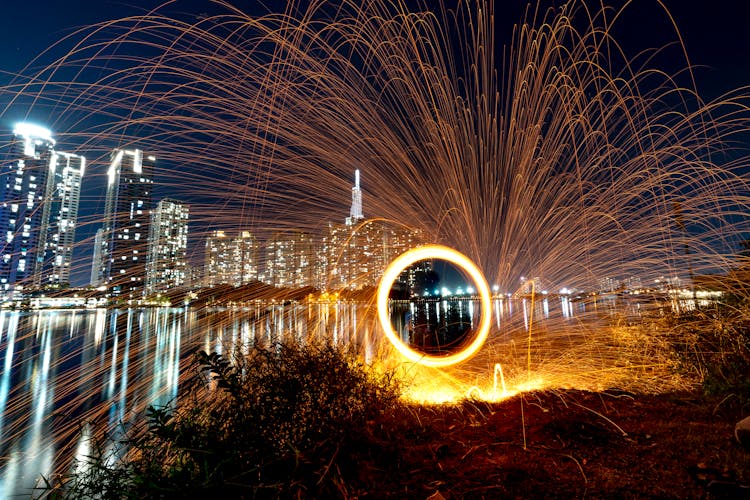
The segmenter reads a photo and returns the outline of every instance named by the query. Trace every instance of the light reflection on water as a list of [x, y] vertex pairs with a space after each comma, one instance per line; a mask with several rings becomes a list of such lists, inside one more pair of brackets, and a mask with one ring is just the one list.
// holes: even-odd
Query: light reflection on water
[[105, 429], [123, 432], [143, 415], [147, 406], [174, 404], [181, 380], [196, 372], [186, 369], [197, 349], [234, 355], [228, 349], [248, 350], [254, 343], [266, 344], [292, 339], [302, 343], [319, 336], [340, 344], [353, 343], [360, 346], [365, 357], [372, 355], [371, 328], [357, 328], [358, 307], [344, 303], [300, 305], [288, 304], [257, 305], [239, 310], [202, 311], [166, 308], [115, 310], [55, 310], [27, 312], [0, 310], [0, 362], [3, 369], [0, 377], [0, 498], [18, 494], [27, 496], [40, 479], [40, 474], [66, 473], [72, 456], [85, 456], [89, 449], [88, 437]]
[[[378, 352], [382, 338], [376, 325], [374, 307], [370, 304], [354, 304], [341, 302], [264, 304], [257, 302], [241, 309], [212, 311], [177, 308], [98, 310], [0, 311], [0, 499], [16, 494], [28, 495], [43, 473], [46, 477], [70, 471], [70, 458], [85, 456], [89, 451], [88, 438], [106, 428], [125, 430], [143, 416], [147, 405], [175, 404], [180, 383], [195, 373], [189, 366], [197, 349], [233, 355], [237, 349], [244, 352], [257, 343], [265, 345], [290, 338], [303, 343], [313, 340], [324, 340], [340, 345], [353, 345], [368, 362]], [[526, 329], [531, 305], [528, 299], [494, 299], [492, 313], [495, 323], [489, 342], [499, 345]], [[535, 326], [542, 318], [575, 324], [591, 305], [581, 302], [572, 302], [564, 297], [535, 300]], [[478, 305], [466, 299], [459, 305], [474, 322]], [[433, 312], [437, 316], [446, 312], [437, 304]], [[630, 313], [639, 314], [634, 305]], [[606, 311], [606, 304], [597, 307]]]

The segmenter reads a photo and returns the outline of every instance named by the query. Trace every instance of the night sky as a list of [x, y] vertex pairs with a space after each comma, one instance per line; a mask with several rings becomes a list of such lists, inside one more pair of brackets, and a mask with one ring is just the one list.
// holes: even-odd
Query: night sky
[[[750, 37], [748, 33], [748, 17], [750, 5], [742, 0], [716, 0], [709, 2], [686, 0], [662, 0], [672, 13], [683, 36], [693, 63], [705, 66], [698, 74], [699, 87], [708, 98], [727, 90], [750, 82]], [[145, 12], [164, 3], [160, 0], [141, 0], [134, 2], [107, 0], [78, 0], [72, 4], [55, 0], [40, 0], [35, 2], [33, 10], [25, 2], [4, 2], [0, 19], [0, 70], [4, 72], [18, 71], [62, 36], [88, 24]], [[628, 27], [617, 39], [651, 48], [674, 38], [656, 0], [634, 0], [628, 11], [630, 14], [624, 24]], [[527, 2], [520, 0], [498, 0], [496, 10], [499, 25], [511, 27], [519, 18]], [[170, 10], [198, 15], [218, 11], [217, 7], [204, 0], [176, 0]], [[235, 0], [233, 4], [249, 12], [264, 12], [263, 4], [273, 11], [280, 1]], [[559, 2], [543, 1], [540, 5], [552, 5]], [[622, 1], [607, 3], [617, 5]]]
[[[715, 0], [708, 2], [677, 0], [662, 0], [672, 13], [684, 39], [692, 63], [701, 67], [696, 70], [697, 87], [704, 99], [710, 100], [734, 88], [750, 84], [750, 38], [747, 25], [750, 12], [749, 3], [741, 0]], [[160, 0], [143, 0], [128, 2], [108, 0], [78, 0], [74, 3], [55, 0], [39, 0], [31, 6], [25, 2], [3, 2], [0, 13], [0, 85], [5, 85], [32, 60], [62, 37], [81, 27], [97, 22], [143, 13], [161, 4]], [[631, 54], [646, 48], [660, 46], [677, 38], [656, 0], [634, 0], [615, 36]], [[84, 195], [80, 213], [82, 218], [92, 218], [103, 210], [103, 164], [93, 164], [84, 179]], [[522, 17], [525, 0], [498, 0], [496, 10], [498, 30], [496, 38], [504, 43], [510, 41], [512, 25]], [[28, 110], [23, 104], [7, 107], [9, 95], [0, 94], [0, 138], [9, 133], [14, 123], [24, 118]], [[179, 12], [196, 17], [221, 10], [205, 0], [178, 0], [169, 7], [169, 12]], [[234, 5], [251, 13], [262, 13], [267, 8], [278, 10], [279, 1], [236, 0]], [[74, 277], [74, 286], [87, 283], [90, 252], [88, 246], [76, 251], [81, 271]], [[77, 233], [77, 241], [92, 238], [98, 226], [84, 224]], [[659, 61], [667, 72], [676, 71], [672, 60]], [[51, 61], [43, 55], [34, 66], [43, 66]], [[553, 5], [552, 1], [542, 1], [541, 5]], [[617, 6], [623, 2], [609, 2]], [[200, 263], [195, 256], [193, 264]], [[33, 111], [29, 118], [35, 119]]]

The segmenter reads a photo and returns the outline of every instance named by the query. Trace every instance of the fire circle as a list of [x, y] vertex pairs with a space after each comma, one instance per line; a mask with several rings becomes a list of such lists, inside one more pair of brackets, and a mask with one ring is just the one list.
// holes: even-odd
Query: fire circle
[[[396, 258], [386, 269], [377, 290], [377, 302], [379, 319], [386, 336], [398, 351], [409, 360], [430, 367], [444, 367], [463, 362], [475, 354], [484, 343], [489, 333], [490, 321], [491, 301], [489, 287], [482, 273], [470, 259], [461, 253], [451, 248], [440, 245], [424, 245], [405, 252]], [[441, 259], [456, 265], [471, 277], [479, 294], [481, 307], [481, 314], [478, 328], [473, 340], [461, 351], [445, 356], [437, 356], [429, 355], [413, 350], [399, 338], [392, 326], [390, 320], [388, 299], [390, 291], [395, 281], [404, 269], [416, 262], [427, 259]]]

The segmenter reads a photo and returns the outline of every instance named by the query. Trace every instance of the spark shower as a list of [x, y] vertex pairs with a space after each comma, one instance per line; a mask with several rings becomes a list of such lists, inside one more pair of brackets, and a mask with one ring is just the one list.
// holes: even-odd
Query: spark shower
[[[644, 282], [663, 276], [724, 272], [736, 265], [736, 243], [749, 228], [750, 195], [746, 154], [733, 147], [748, 132], [749, 116], [744, 90], [705, 103], [693, 87], [687, 56], [684, 71], [671, 74], [654, 65], [660, 50], [628, 55], [611, 35], [622, 12], [609, 7], [592, 9], [586, 1], [573, 1], [554, 11], [531, 5], [506, 47], [497, 39], [494, 2], [467, 0], [434, 11], [399, 0], [364, 2], [345, 0], [338, 2], [292, 2], [283, 12], [251, 17], [226, 2], [216, 2], [222, 13], [189, 19], [164, 15], [160, 10], [83, 29], [66, 40], [72, 47], [54, 63], [3, 90], [52, 110], [69, 134], [84, 141], [81, 149], [106, 151], [113, 144], [140, 147], [165, 160], [160, 174], [170, 179], [170, 189], [192, 205], [200, 226], [223, 217], [242, 227], [319, 231], [348, 205], [348, 187], [353, 170], [363, 171], [365, 216], [387, 219], [422, 231], [429, 242], [454, 248], [475, 262], [490, 284], [515, 292], [522, 276], [535, 276], [551, 286], [591, 290], [599, 278], [639, 276]], [[483, 361], [491, 372], [497, 348], [490, 343]], [[679, 43], [669, 53], [684, 56]]]

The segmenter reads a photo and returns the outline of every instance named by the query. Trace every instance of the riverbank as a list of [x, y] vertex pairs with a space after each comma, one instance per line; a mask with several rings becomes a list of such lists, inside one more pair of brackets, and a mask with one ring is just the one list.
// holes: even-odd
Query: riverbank
[[636, 395], [618, 392], [561, 391], [525, 394], [499, 403], [466, 402], [455, 406], [412, 407], [413, 418], [405, 417], [411, 423], [394, 435], [383, 436], [384, 442], [398, 443], [398, 459], [392, 468], [383, 470], [377, 460], [363, 458], [360, 468], [362, 487], [358, 494], [375, 497], [452, 498], [585, 498], [706, 498], [732, 498], [750, 494], [750, 471], [750, 451], [744, 450], [734, 438], [733, 430], [742, 413], [730, 396], [723, 398], [705, 397], [699, 393]]
[[[110, 469], [104, 456], [92, 463], [94, 476], [84, 476], [68, 497], [79, 498], [81, 493], [131, 491], [136, 497], [202, 495], [230, 498], [321, 498], [424, 498], [433, 500], [468, 498], [747, 498], [750, 486], [750, 450], [743, 448], [734, 438], [734, 426], [749, 410], [731, 395], [707, 396], [698, 391], [650, 395], [614, 391], [592, 392], [573, 390], [531, 392], [493, 403], [467, 400], [454, 404], [423, 405], [395, 401], [391, 378], [369, 383], [358, 367], [353, 369], [333, 351], [323, 351], [333, 363], [310, 362], [307, 352], [290, 366], [305, 368], [305, 372], [293, 370], [271, 358], [263, 377], [273, 377], [276, 383], [260, 386], [260, 393], [251, 393], [236, 378], [237, 371], [213, 354], [202, 361], [225, 390], [218, 400], [183, 409], [176, 420], [162, 410], [150, 414], [151, 430], [145, 440], [135, 440], [140, 451], [124, 468]], [[315, 370], [306, 377], [302, 377], [312, 365]], [[334, 367], [328, 371], [316, 370], [324, 366]]]

